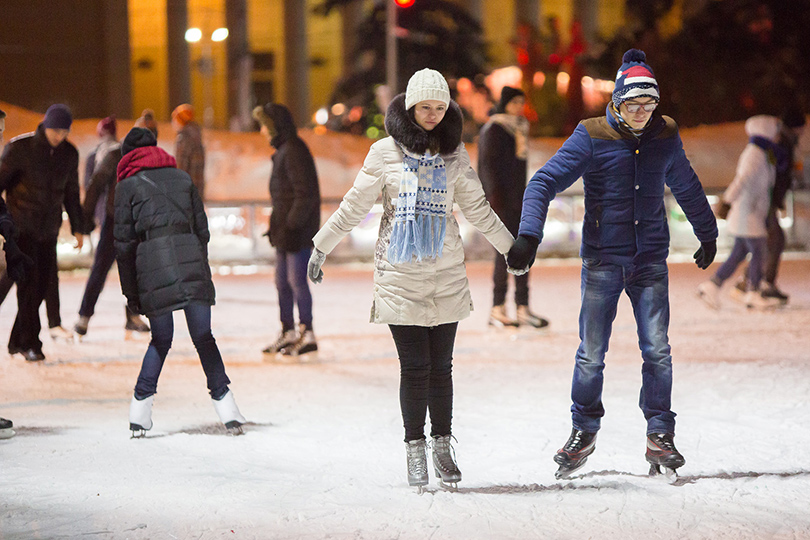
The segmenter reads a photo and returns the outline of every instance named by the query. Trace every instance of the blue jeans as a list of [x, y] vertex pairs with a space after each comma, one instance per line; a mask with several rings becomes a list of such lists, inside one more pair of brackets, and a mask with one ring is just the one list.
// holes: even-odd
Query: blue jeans
[[642, 357], [642, 386], [638, 403], [647, 421], [647, 433], [674, 433], [675, 413], [671, 411], [672, 365], [667, 333], [670, 315], [668, 292], [668, 266], [664, 263], [625, 267], [592, 259], [583, 259], [581, 279], [581, 292], [582, 302], [579, 322], [581, 343], [577, 352], [572, 387], [572, 423], [575, 428], [588, 432], [598, 432], [604, 412], [602, 397], [604, 361], [621, 292], [625, 291], [633, 306]]
[[753, 238], [735, 237], [734, 244], [730, 253], [726, 260], [717, 271], [713, 279], [719, 286], [725, 281], [735, 272], [737, 268], [745, 259], [748, 253], [751, 253], [751, 260], [748, 267], [746, 279], [749, 286], [754, 290], [758, 290], [760, 282], [762, 278], [764, 263], [767, 256], [767, 237]]
[[[227, 393], [230, 381], [226, 374], [222, 358], [211, 331], [211, 306], [202, 304], [189, 304], [184, 309], [186, 319], [190, 335], [198, 354], [207, 379], [207, 386], [212, 399], [219, 399]], [[173, 316], [172, 312], [155, 317], [149, 317], [152, 338], [144, 358], [135, 389], [136, 398], [143, 399], [156, 393], [158, 380], [165, 360], [172, 343], [173, 333]]]
[[285, 331], [295, 328], [294, 306], [297, 302], [300, 323], [305, 325], [307, 329], [312, 329], [313, 318], [312, 313], [312, 298], [307, 280], [307, 267], [312, 248], [306, 248], [297, 252], [276, 251], [276, 282], [280, 314], [280, 320]]

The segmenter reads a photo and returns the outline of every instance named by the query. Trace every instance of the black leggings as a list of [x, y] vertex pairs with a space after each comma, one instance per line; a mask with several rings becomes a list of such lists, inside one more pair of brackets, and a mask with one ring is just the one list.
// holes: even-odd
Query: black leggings
[[426, 412], [430, 411], [431, 437], [451, 435], [453, 390], [452, 375], [452, 357], [455, 337], [458, 323], [454, 322], [433, 327], [389, 325], [397, 349], [400, 362], [400, 402], [404, 425], [406, 442], [425, 438], [424, 431]]

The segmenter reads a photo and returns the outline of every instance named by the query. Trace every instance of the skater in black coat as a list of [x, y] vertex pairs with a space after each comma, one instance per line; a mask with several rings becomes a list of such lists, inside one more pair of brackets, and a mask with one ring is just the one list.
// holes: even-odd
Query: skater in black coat
[[134, 434], [141, 434], [152, 427], [151, 410], [159, 376], [173, 338], [173, 311], [184, 310], [190, 334], [206, 375], [208, 388], [215, 408], [222, 422], [230, 429], [240, 432], [245, 419], [239, 412], [231, 391], [221, 355], [211, 331], [211, 307], [215, 302], [215, 292], [208, 263], [207, 246], [210, 236], [202, 201], [188, 174], [176, 168], [176, 160], [157, 146], [156, 138], [150, 130], [136, 127], [131, 130], [122, 144], [122, 158], [117, 167], [118, 184], [115, 191], [114, 239], [121, 285], [129, 307], [134, 313], [143, 313], [149, 318], [152, 338], [144, 358], [130, 407], [130, 427]]
[[[488, 201], [513, 236], [517, 236], [519, 227], [524, 193], [527, 181], [527, 168], [529, 123], [522, 113], [525, 102], [525, 95], [521, 89], [506, 86], [502, 89], [500, 99], [490, 119], [481, 130], [478, 145], [478, 172]], [[514, 326], [525, 325], [537, 328], [547, 328], [550, 322], [529, 311], [529, 273], [514, 277], [515, 291], [516, 319], [507, 316], [505, 303], [507, 291], [507, 266], [504, 257], [496, 251], [493, 278], [493, 305], [488, 324], [498, 326]]]

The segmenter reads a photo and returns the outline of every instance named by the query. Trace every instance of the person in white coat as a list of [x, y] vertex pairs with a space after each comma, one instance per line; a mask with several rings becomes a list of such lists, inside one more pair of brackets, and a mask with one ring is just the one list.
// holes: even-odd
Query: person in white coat
[[428, 483], [425, 429], [426, 413], [430, 411], [433, 469], [442, 484], [454, 485], [462, 479], [450, 443], [453, 395], [452, 356], [458, 321], [468, 317], [473, 308], [464, 262], [464, 252], [457, 222], [453, 214], [454, 204], [500, 253], [506, 254], [515, 240], [487, 202], [481, 183], [461, 139], [463, 119], [459, 106], [451, 100], [447, 82], [439, 72], [426, 68], [411, 76], [405, 93], [395, 97], [386, 111], [385, 125], [389, 136], [373, 144], [354, 183], [335, 212], [313, 239], [315, 249], [309, 261], [308, 276], [315, 283], [322, 282], [322, 263], [339, 241], [364, 219], [381, 194], [383, 211], [375, 254], [374, 289], [370, 322], [389, 325], [400, 359], [400, 402], [405, 432], [409, 485], [422, 487]]
[[766, 222], [776, 175], [776, 163], [784, 158], [782, 149], [776, 144], [780, 127], [778, 118], [768, 115], [757, 115], [748, 119], [744, 125], [749, 141], [739, 158], [735, 177], [722, 196], [718, 214], [722, 217], [726, 214], [727, 230], [735, 239], [731, 253], [712, 278], [698, 286], [698, 294], [711, 308], [720, 309], [720, 290], [724, 282], [733, 275], [737, 268], [750, 253], [751, 258], [746, 277], [746, 291], [742, 301], [750, 308], [765, 308], [778, 304], [778, 300], [763, 295], [760, 289], [764, 261], [767, 254], [767, 235]]

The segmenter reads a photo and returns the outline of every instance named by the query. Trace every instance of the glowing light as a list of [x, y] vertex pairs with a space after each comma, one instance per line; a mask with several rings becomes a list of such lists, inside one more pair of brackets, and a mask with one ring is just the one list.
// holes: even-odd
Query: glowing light
[[539, 71], [534, 74], [533, 79], [533, 83], [535, 87], [540, 88], [544, 85], [546, 79], [546, 75], [541, 71]]
[[366, 129], [366, 136], [369, 138], [375, 139], [379, 137], [380, 131], [379, 129], [373, 126], [370, 127]]
[[332, 106], [331, 110], [332, 114], [336, 116], [340, 116], [344, 114], [346, 110], [346, 108], [344, 104], [340, 103], [336, 103]]
[[185, 40], [190, 43], [195, 43], [200, 41], [202, 37], [202, 31], [198, 28], [188, 28], [185, 33]]
[[415, 0], [394, 0], [395, 3], [398, 7], [403, 8], [407, 8], [412, 6], [415, 2]]
[[317, 110], [314, 116], [314, 119], [317, 124], [322, 125], [326, 124], [329, 118], [329, 111], [325, 108], [321, 108]]
[[562, 95], [566, 94], [570, 80], [570, 76], [568, 73], [560, 71], [557, 76], [557, 92]]
[[220, 42], [225, 40], [229, 36], [229, 32], [227, 28], [221, 27], [223, 28], [218, 28], [213, 32], [211, 37], [212, 41], [216, 42]]

